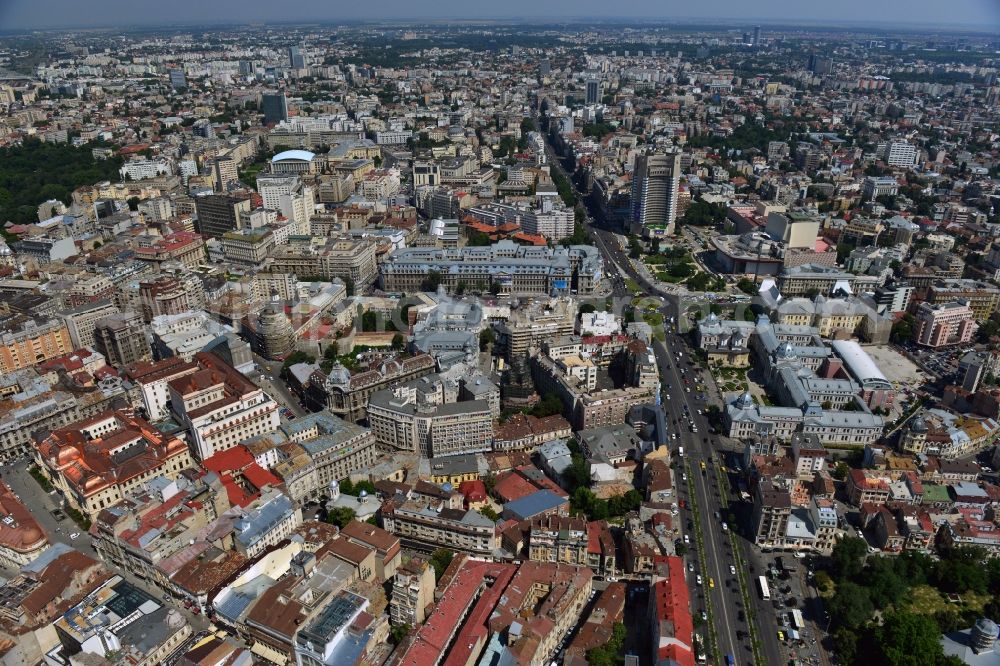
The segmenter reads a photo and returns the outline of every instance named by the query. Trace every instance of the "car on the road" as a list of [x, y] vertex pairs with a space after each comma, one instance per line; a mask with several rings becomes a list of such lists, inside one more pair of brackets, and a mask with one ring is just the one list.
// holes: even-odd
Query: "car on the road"
[[723, 533], [728, 531], [728, 526], [726, 522], [722, 522], [721, 525]]
[[694, 571], [694, 567], [692, 562], [689, 562], [687, 566], [688, 566], [688, 571], [693, 573]]
[[685, 534], [684, 537], [684, 542], [687, 546], [688, 545], [690, 544], [690, 540], [689, 535]]
[[703, 610], [701, 612], [701, 616], [703, 621], [707, 621], [708, 617], [707, 615], [707, 611]]
[[696, 576], [696, 584], [700, 587], [703, 583], [701, 575], [700, 574]]
[[714, 579], [713, 577], [709, 577], [709, 587], [713, 590], [715, 586]]
[[77, 539], [80, 535], [80, 533], [79, 532], [75, 532], [71, 534], [70, 533], [69, 537], [72, 541], [73, 540]]

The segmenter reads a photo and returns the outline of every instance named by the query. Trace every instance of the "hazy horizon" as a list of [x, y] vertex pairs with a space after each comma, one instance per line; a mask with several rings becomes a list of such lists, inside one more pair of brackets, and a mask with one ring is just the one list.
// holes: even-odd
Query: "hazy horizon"
[[563, 21], [584, 22], [590, 20], [708, 22], [749, 25], [757, 22], [788, 25], [815, 24], [858, 27], [868, 24], [883, 30], [892, 26], [913, 28], [989, 32], [1000, 29], [1000, 4], [991, 0], [955, 0], [945, 3], [929, 0], [911, 0], [903, 6], [898, 2], [855, 0], [809, 5], [793, 0], [766, 0], [749, 8], [740, 0], [704, 0], [695, 7], [688, 3], [627, 0], [611, 3], [588, 0], [556, 0], [545, 3], [509, 0], [501, 5], [495, 2], [446, 0], [436, 2], [415, 16], [413, 3], [400, 0], [380, 0], [341, 8], [324, 2], [301, 3], [291, 7], [268, 0], [214, 0], [208, 3], [183, 0], [154, 5], [118, 0], [97, 0], [83, 4], [75, 0], [0, 0], [0, 31], [52, 29], [137, 27], [272, 22], [284, 24], [347, 21], [371, 21], [428, 22], [444, 20], [494, 20], [533, 22]]

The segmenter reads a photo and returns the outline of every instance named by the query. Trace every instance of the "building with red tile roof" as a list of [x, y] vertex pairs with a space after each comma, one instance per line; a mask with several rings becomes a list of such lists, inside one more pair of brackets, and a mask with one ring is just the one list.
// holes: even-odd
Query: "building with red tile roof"
[[49, 541], [44, 531], [31, 512], [14, 494], [6, 484], [0, 482], [0, 563], [16, 569], [33, 560], [49, 547]]
[[665, 561], [658, 565], [658, 575], [654, 577], [650, 610], [652, 615], [651, 622], [655, 633], [655, 658], [658, 663], [666, 662], [684, 666], [694, 666], [696, 659], [693, 645], [693, 621], [691, 616], [689, 592], [685, 578], [683, 558], [677, 557], [665, 557]]
[[173, 479], [194, 464], [186, 443], [180, 439], [160, 432], [144, 419], [127, 410], [109, 410], [95, 416], [54, 431], [36, 446], [35, 459], [42, 471], [61, 492], [70, 505], [93, 518], [103, 509], [121, 501], [125, 496], [157, 476]]
[[281, 479], [259, 465], [245, 445], [239, 445], [217, 453], [201, 462], [204, 468], [217, 474], [226, 490], [231, 505], [245, 507], [260, 497], [261, 491], [268, 487], [276, 487], [282, 484]]
[[200, 366], [197, 371], [174, 378], [167, 383], [167, 390], [173, 410], [183, 424], [188, 426], [196, 454], [200, 460], [204, 460], [245, 440], [255, 436], [275, 432], [279, 426], [278, 404], [260, 388], [223, 360], [211, 353], [199, 352], [192, 359]]

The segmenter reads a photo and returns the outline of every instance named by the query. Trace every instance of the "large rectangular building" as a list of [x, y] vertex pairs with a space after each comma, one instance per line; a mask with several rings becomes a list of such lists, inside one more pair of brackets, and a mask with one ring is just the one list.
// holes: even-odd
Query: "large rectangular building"
[[72, 507], [93, 518], [102, 510], [120, 501], [127, 495], [155, 477], [162, 476], [172, 479], [194, 464], [184, 440], [163, 434], [145, 420], [126, 411], [108, 411], [94, 417], [54, 431], [36, 446], [35, 459], [41, 469]]
[[236, 445], [251, 437], [276, 431], [279, 424], [277, 403], [243, 375], [211, 353], [200, 352], [193, 358], [200, 368], [196, 371], [170, 380], [167, 384], [167, 393], [171, 408], [181, 424], [189, 429], [195, 453], [202, 460]]
[[451, 290], [461, 285], [469, 289], [485, 292], [494, 289], [501, 295], [560, 294], [569, 295], [574, 289], [581, 295], [591, 294], [598, 286], [603, 274], [603, 263], [597, 248], [592, 246], [548, 247], [531, 247], [518, 245], [512, 241], [505, 240], [488, 247], [440, 248], [421, 247], [396, 250], [380, 265], [381, 279], [384, 290], [394, 292], [408, 292], [424, 290], [429, 274], [434, 273], [440, 277], [440, 283]]

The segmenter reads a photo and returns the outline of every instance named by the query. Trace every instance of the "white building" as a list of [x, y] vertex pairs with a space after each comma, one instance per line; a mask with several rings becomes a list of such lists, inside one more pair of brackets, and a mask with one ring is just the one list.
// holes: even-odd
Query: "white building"
[[278, 405], [274, 400], [240, 373], [211, 353], [198, 352], [194, 359], [198, 367], [197, 371], [169, 381], [167, 387], [171, 407], [181, 424], [188, 427], [194, 448], [201, 460], [228, 449], [251, 437], [275, 432], [279, 424]]
[[908, 142], [902, 141], [893, 141], [879, 144], [877, 151], [885, 160], [888, 165], [902, 167], [911, 167], [915, 165], [919, 154], [917, 148]]
[[128, 178], [135, 181], [165, 175], [170, 175], [173, 171], [172, 166], [169, 161], [161, 159], [156, 160], [136, 160], [125, 163], [120, 169], [120, 173], [123, 179]]
[[621, 332], [621, 325], [614, 313], [602, 311], [581, 314], [580, 324], [580, 336], [601, 336], [614, 335]]

